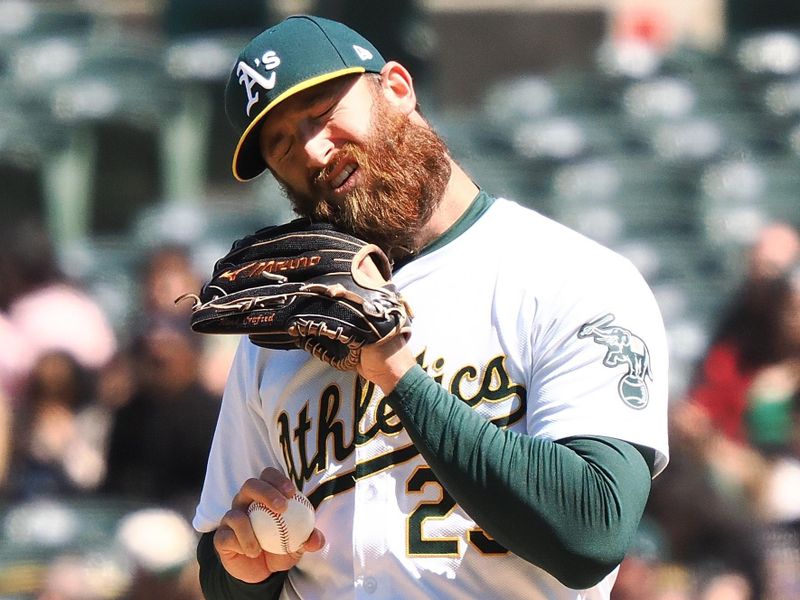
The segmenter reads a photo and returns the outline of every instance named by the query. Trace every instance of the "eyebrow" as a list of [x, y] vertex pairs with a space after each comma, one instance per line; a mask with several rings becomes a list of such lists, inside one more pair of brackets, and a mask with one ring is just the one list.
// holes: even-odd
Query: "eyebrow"
[[306, 103], [308, 105], [310, 105], [320, 101], [321, 100], [334, 95], [334, 90], [330, 90], [325, 86], [317, 86], [317, 89], [309, 92]]
[[336, 78], [310, 89], [307, 103], [310, 104], [324, 100], [338, 98], [343, 95], [348, 87], [348, 83], [353, 80], [348, 76], [344, 76]]

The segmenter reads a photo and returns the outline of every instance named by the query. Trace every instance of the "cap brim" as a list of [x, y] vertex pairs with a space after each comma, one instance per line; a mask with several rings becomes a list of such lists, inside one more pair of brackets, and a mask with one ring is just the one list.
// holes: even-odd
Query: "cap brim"
[[241, 136], [234, 151], [232, 163], [232, 172], [237, 181], [244, 182], [254, 179], [268, 168], [262, 156], [259, 141], [260, 125], [268, 113], [279, 104], [294, 95], [305, 90], [330, 80], [347, 75], [367, 72], [364, 67], [358, 66], [338, 70], [305, 80], [289, 88], [266, 106], [250, 123]]

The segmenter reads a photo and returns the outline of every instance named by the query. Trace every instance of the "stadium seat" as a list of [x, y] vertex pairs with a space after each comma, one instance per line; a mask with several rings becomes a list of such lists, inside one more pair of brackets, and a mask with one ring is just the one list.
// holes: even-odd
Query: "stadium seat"
[[[682, 170], [647, 157], [635, 157], [627, 155], [610, 155], [562, 167], [554, 174], [552, 192], [553, 215], [599, 241], [611, 242], [621, 237], [642, 236], [660, 233], [671, 233], [677, 235], [689, 235], [696, 232], [696, 216], [693, 204], [687, 196], [688, 183]], [[609, 228], [614, 221], [618, 224], [615, 228]], [[606, 237], [615, 230], [615, 237]]]
[[224, 112], [224, 105], [221, 101], [233, 58], [250, 37], [246, 31], [214, 31], [182, 36], [171, 40], [165, 49], [162, 69], [174, 84], [177, 107], [166, 119], [163, 135], [166, 187], [165, 194], [168, 198], [201, 196], [206, 188], [235, 183], [230, 172], [230, 152], [237, 140]]

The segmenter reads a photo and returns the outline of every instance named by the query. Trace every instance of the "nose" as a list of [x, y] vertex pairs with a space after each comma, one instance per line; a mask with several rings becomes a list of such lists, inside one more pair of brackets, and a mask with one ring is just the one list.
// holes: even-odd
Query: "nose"
[[332, 155], [334, 149], [334, 145], [327, 133], [325, 127], [320, 127], [314, 124], [309, 124], [302, 128], [302, 133], [303, 147], [305, 152], [308, 168], [319, 169], [324, 168], [328, 163]]

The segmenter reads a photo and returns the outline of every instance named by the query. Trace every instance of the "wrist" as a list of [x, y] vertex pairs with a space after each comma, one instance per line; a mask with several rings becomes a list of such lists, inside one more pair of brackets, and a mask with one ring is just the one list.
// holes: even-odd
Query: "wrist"
[[359, 372], [361, 376], [377, 385], [383, 391], [384, 395], [390, 394], [400, 380], [416, 363], [415, 359], [402, 336], [398, 336], [378, 345], [367, 346], [362, 350], [361, 361]]

